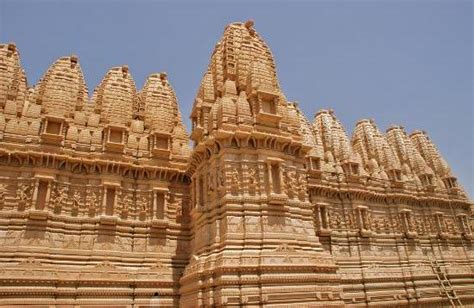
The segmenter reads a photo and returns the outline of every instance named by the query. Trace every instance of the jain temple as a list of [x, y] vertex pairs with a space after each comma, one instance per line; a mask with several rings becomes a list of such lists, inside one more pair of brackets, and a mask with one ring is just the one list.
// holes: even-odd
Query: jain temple
[[350, 137], [332, 110], [319, 110], [311, 120], [281, 90], [272, 53], [251, 22], [229, 24], [215, 47], [197, 92], [191, 114], [192, 132], [187, 134], [174, 90], [165, 73], [150, 74], [143, 88], [138, 90], [127, 66], [110, 68], [90, 97], [77, 56], [64, 56], [53, 63], [36, 85], [28, 85], [17, 48], [14, 43], [0, 44], [0, 306], [71, 307], [363, 307], [457, 307], [474, 305], [474, 255], [471, 201], [428, 135], [422, 131], [406, 132], [402, 126], [392, 126], [384, 131], [371, 119], [360, 119]]

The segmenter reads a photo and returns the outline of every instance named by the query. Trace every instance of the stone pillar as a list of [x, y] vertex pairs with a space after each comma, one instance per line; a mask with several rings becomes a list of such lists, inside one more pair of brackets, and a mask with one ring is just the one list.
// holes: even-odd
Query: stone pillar
[[41, 179], [37, 178], [34, 183], [34, 186], [32, 198], [32, 207], [36, 207], [38, 195], [39, 189], [39, 184], [40, 180]]
[[199, 208], [201, 207], [200, 198], [200, 185], [199, 180], [200, 182], [200, 178], [201, 177], [197, 176], [195, 178], [195, 200], [196, 208], [200, 209]]
[[279, 163], [278, 166], [279, 175], [280, 185], [280, 193], [284, 193], [285, 191], [284, 185], [285, 181], [284, 183], [283, 170], [283, 164]]
[[405, 231], [405, 236], [408, 238], [413, 238], [417, 236], [417, 234], [416, 230], [412, 230], [411, 225], [411, 218], [412, 220], [411, 214], [411, 210], [409, 209], [404, 209], [400, 211], [400, 215], [401, 215]]
[[436, 225], [437, 225], [438, 232], [438, 236], [443, 239], [447, 238], [447, 232], [445, 231], [444, 218], [443, 219], [444, 213], [440, 212], [435, 212]]
[[319, 228], [319, 229], [323, 229], [322, 219], [321, 210], [321, 206], [318, 204], [316, 204], [316, 217]]
[[52, 181], [48, 181], [47, 190], [45, 201], [45, 205], [44, 207], [46, 210], [49, 206], [50, 197], [51, 193]]
[[242, 180], [243, 188], [242, 186], [244, 196], [250, 194], [250, 190], [248, 170], [248, 165], [247, 163], [243, 163], [241, 167], [242, 167], [242, 176], [243, 182]]
[[156, 218], [158, 213], [157, 212], [158, 208], [157, 203], [157, 192], [155, 191], [153, 191], [152, 204], [152, 215], [151, 219], [155, 219]]
[[107, 187], [105, 186], [103, 186], [102, 201], [101, 212], [100, 210], [101, 214], [101, 215], [105, 215], [106, 204], [107, 200]]
[[197, 206], [197, 201], [196, 192], [197, 188], [196, 181], [196, 176], [193, 176], [191, 180], [192, 189], [191, 194], [192, 209], [196, 208]]
[[319, 235], [330, 235], [331, 231], [331, 229], [329, 225], [328, 208], [328, 204], [326, 203], [318, 203], [316, 204], [316, 208], [317, 214], [316, 212], [319, 228]]
[[461, 229], [462, 235], [467, 239], [472, 239], [473, 235], [472, 236], [472, 231], [467, 220], [467, 215], [463, 213], [462, 214], [458, 214], [457, 217], [458, 218]]
[[268, 178], [269, 193], [270, 195], [273, 191], [273, 185], [272, 174], [272, 170], [271, 163], [269, 162], [267, 162]]
[[363, 237], [369, 237], [371, 234], [370, 224], [369, 226], [366, 221], [367, 219], [367, 214], [368, 208], [369, 207], [360, 205], [356, 209], [358, 213], [358, 219], [360, 231], [360, 235]]

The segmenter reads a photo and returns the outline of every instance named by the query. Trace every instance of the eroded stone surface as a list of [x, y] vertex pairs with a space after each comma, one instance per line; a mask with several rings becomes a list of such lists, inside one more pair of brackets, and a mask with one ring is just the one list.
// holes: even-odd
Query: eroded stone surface
[[0, 253], [0, 305], [29, 304], [51, 305], [178, 306], [184, 307], [253, 306], [332, 307], [377, 305], [407, 305], [444, 306], [474, 303], [473, 259], [470, 200], [425, 132], [406, 133], [402, 126], [391, 126], [384, 135], [372, 120], [358, 121], [351, 139], [332, 110], [320, 110], [310, 123], [295, 102], [287, 101], [279, 85], [271, 51], [250, 22], [229, 24], [215, 48], [195, 100], [191, 116], [193, 126], [190, 137], [185, 131], [175, 94], [165, 73], [150, 74], [142, 90], [137, 90], [127, 65], [110, 69], [89, 100], [77, 55], [57, 59], [36, 86], [28, 88], [15, 44], [0, 45]]

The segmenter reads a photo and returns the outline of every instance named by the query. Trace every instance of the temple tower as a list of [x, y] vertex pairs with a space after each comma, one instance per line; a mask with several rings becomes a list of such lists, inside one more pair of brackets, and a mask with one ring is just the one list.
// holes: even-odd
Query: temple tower
[[193, 126], [191, 138], [195, 144], [188, 173], [192, 180], [192, 202], [191, 217], [193, 234], [190, 261], [180, 281], [180, 306], [264, 305], [268, 306], [292, 304], [319, 306], [342, 306], [337, 268], [330, 254], [323, 250], [315, 233], [312, 208], [307, 189], [307, 175], [308, 153], [314, 149], [305, 139], [305, 129], [311, 129], [295, 104], [288, 102], [280, 88], [271, 51], [249, 22], [233, 23], [226, 28], [223, 36], [216, 46], [196, 97], [191, 116]]
[[62, 57], [55, 61], [36, 85], [28, 85], [15, 44], [0, 44], [0, 249], [0, 306], [28, 305], [82, 307], [286, 307], [445, 307], [474, 306], [474, 220], [472, 202], [441, 153], [425, 131], [406, 132], [403, 126], [393, 125], [384, 133], [371, 118], [358, 121], [351, 136], [332, 109], [320, 110], [310, 122], [296, 104], [286, 99], [279, 86], [272, 54], [250, 22], [229, 24], [214, 51], [195, 100], [191, 116], [194, 146], [191, 150], [177, 99], [166, 73], [152, 73], [139, 91], [127, 65], [110, 68], [90, 98], [77, 55]]

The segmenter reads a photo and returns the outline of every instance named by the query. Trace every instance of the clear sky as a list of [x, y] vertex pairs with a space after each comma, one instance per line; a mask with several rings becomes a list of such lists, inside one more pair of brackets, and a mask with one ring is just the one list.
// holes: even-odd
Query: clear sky
[[415, 129], [426, 130], [472, 197], [474, 196], [473, 95], [473, 1], [402, 0], [362, 1], [212, 1], [48, 1], [0, 0], [0, 42], [16, 42], [30, 85], [36, 83], [51, 63], [61, 56], [77, 54], [91, 94], [108, 69], [116, 65], [128, 64], [139, 89], [150, 73], [166, 71], [179, 99], [181, 109], [189, 129], [188, 116], [201, 78], [206, 69], [210, 55], [226, 24], [235, 21], [254, 20], [256, 29], [268, 43], [274, 54], [282, 87], [289, 100], [297, 101], [311, 121], [314, 113], [321, 108], [333, 108], [350, 136], [357, 120], [363, 118], [374, 118], [382, 132], [391, 124], [401, 124], [410, 132]]

